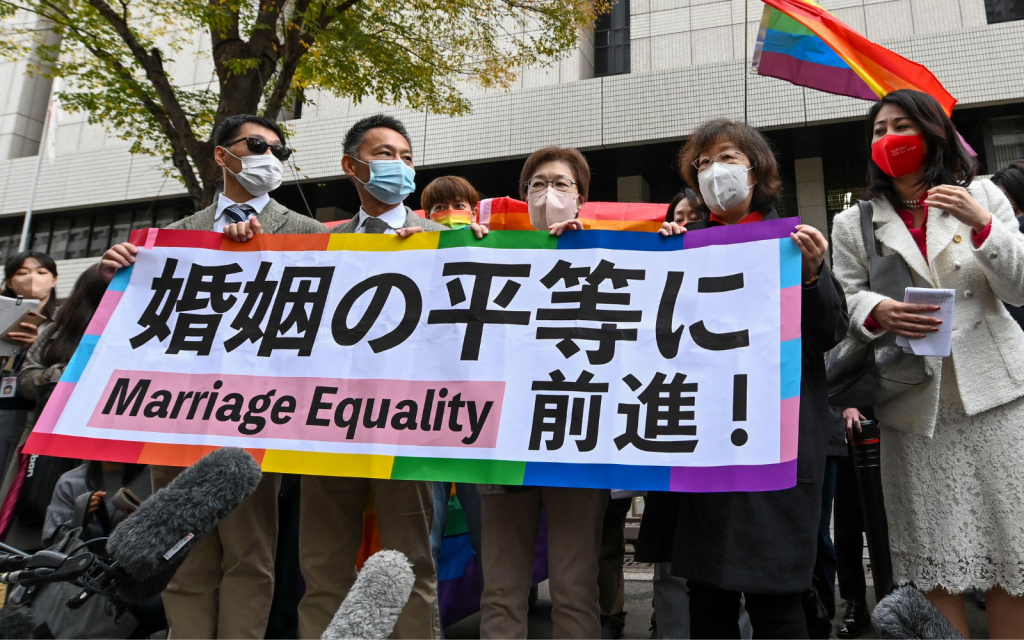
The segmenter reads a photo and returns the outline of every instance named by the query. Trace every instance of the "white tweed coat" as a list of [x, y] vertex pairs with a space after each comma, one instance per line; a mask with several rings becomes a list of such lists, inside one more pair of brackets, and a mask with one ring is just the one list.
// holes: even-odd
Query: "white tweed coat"
[[[917, 286], [956, 289], [951, 356], [964, 409], [968, 415], [975, 415], [1024, 395], [1024, 333], [1000, 302], [1024, 305], [1024, 239], [1006, 196], [988, 180], [975, 180], [967, 190], [993, 216], [991, 232], [980, 248], [973, 245], [971, 228], [947, 212], [930, 208], [926, 227], [927, 262], [892, 205], [883, 199], [873, 199], [873, 221], [884, 256], [899, 253], [908, 263]], [[864, 322], [884, 296], [868, 290], [868, 263], [861, 232], [857, 205], [835, 216], [832, 236], [834, 272], [846, 292], [852, 334], [867, 342], [879, 336], [864, 329]], [[941, 358], [928, 358], [933, 379], [875, 408], [877, 419], [890, 427], [929, 437], [934, 433], [941, 378]]]

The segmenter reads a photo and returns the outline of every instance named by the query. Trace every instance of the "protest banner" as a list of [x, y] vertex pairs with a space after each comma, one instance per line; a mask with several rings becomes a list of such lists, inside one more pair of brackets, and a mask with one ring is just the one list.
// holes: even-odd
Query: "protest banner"
[[538, 231], [497, 231], [478, 242], [469, 230], [397, 236], [356, 234], [259, 236], [247, 243], [234, 243], [217, 233], [149, 229], [132, 235], [140, 250], [135, 265], [118, 273], [31, 436], [27, 452], [121, 462], [187, 465], [215, 446], [247, 448], [268, 472], [529, 485], [684, 491], [776, 490], [795, 485], [800, 383], [800, 252], [788, 235], [800, 220], [792, 218], [694, 232], [669, 238], [650, 233], [599, 231], [566, 232], [559, 239]]

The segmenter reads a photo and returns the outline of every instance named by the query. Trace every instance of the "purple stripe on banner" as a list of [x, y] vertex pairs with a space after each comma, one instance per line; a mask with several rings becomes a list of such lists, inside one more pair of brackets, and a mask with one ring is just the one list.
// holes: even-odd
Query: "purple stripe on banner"
[[727, 245], [771, 239], [777, 239], [789, 237], [797, 225], [801, 223], [800, 219], [796, 217], [782, 218], [753, 223], [720, 226], [684, 233], [684, 249], [692, 249], [716, 245]]
[[791, 488], [796, 485], [796, 459], [787, 462], [765, 465], [710, 467], [675, 467], [671, 468], [670, 490], [676, 492], [680, 491], [705, 493], [739, 491], [771, 491]]
[[802, 60], [778, 52], [763, 51], [758, 68], [758, 75], [779, 78], [799, 85], [834, 94], [875, 101], [879, 98], [853, 69], [843, 69]]

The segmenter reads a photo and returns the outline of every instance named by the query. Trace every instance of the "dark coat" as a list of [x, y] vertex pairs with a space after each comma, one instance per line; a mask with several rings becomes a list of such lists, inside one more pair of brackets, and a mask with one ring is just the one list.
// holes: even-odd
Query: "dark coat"
[[[1004, 303], [1006, 308], [1010, 314], [1022, 329], [1024, 329], [1024, 307], [1019, 307]], [[1018, 218], [1019, 231], [1024, 232], [1024, 216]]]
[[[649, 494], [635, 556], [642, 561], [672, 561], [674, 574], [725, 589], [755, 593], [796, 593], [810, 589], [817, 546], [816, 541], [821, 505], [821, 494], [829, 434], [834, 422], [828, 406], [824, 354], [846, 335], [849, 322], [843, 289], [825, 265], [817, 282], [802, 289], [802, 368], [797, 473], [797, 485], [792, 489], [770, 492], [752, 492]], [[774, 210], [766, 219], [778, 217]]]

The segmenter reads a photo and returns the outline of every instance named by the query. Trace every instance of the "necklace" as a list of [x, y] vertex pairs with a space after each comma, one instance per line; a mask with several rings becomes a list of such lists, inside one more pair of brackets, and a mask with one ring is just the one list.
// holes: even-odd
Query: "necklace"
[[917, 208], [921, 208], [924, 206], [917, 200], [903, 200], [902, 203], [905, 207], [913, 209]]

